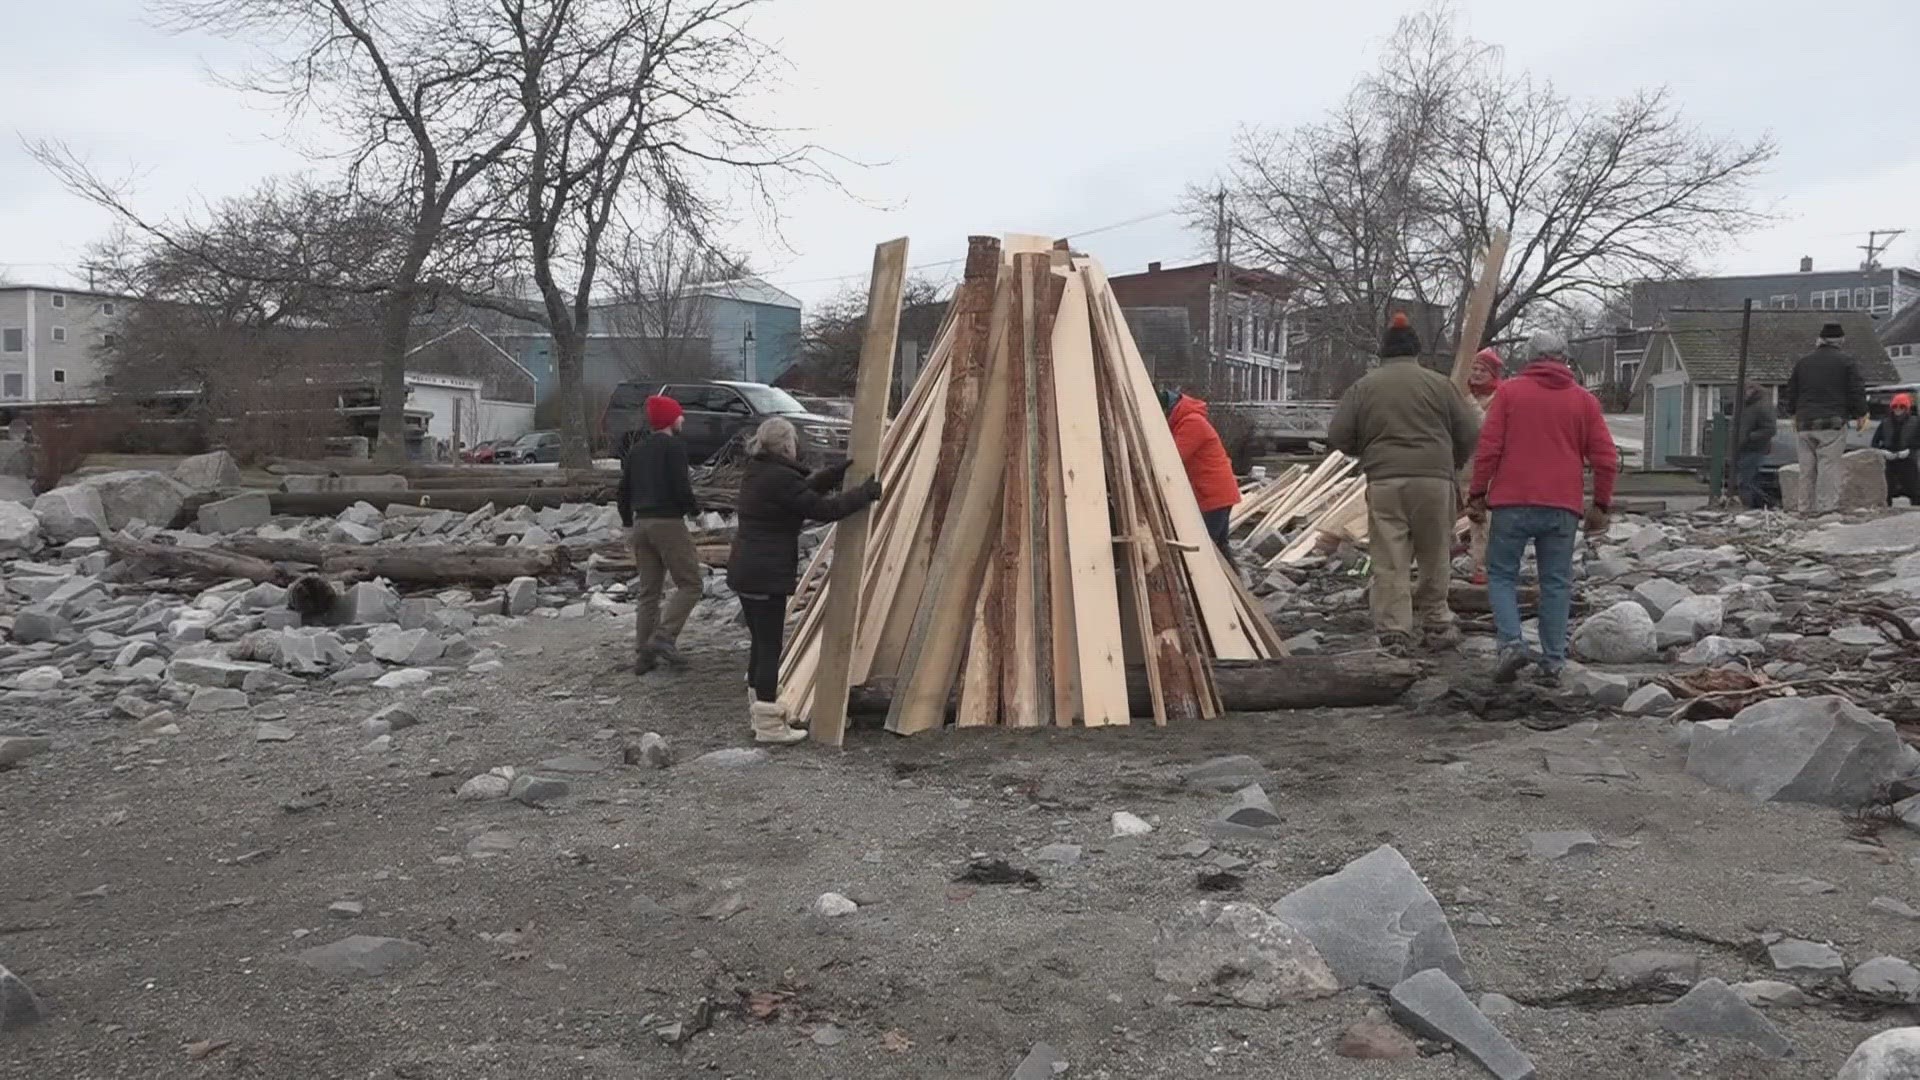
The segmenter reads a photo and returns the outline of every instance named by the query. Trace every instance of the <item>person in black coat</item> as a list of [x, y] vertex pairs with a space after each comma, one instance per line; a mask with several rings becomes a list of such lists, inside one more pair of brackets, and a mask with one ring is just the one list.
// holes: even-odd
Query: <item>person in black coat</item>
[[751, 691], [750, 716], [756, 742], [787, 744], [805, 738], [805, 731], [789, 726], [789, 717], [777, 702], [777, 684], [787, 602], [796, 587], [799, 570], [799, 534], [807, 521], [836, 521], [873, 503], [882, 493], [877, 479], [870, 478], [858, 487], [830, 495], [849, 468], [846, 462], [810, 474], [798, 462], [797, 434], [791, 422], [777, 417], [763, 421], [748, 446], [749, 455], [735, 503], [736, 531], [728, 559], [727, 582], [739, 599], [751, 639], [748, 674]]
[[1920, 506], [1920, 415], [1914, 414], [1911, 395], [1901, 393], [1893, 397], [1888, 415], [1879, 424], [1872, 438], [1871, 447], [1887, 452], [1888, 458], [1885, 464], [1888, 506], [1896, 496], [1905, 494], [1911, 506]]
[[1777, 414], [1764, 388], [1756, 385], [1748, 388], [1735, 441], [1736, 491], [1745, 506], [1751, 509], [1762, 509], [1770, 503], [1759, 481], [1761, 469], [1772, 448], [1777, 432]]

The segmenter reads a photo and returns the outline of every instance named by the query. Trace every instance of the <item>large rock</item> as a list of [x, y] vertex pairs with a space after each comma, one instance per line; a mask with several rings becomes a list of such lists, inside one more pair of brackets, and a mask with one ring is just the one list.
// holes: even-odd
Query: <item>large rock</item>
[[1203, 998], [1252, 1008], [1267, 1009], [1283, 1004], [1337, 994], [1341, 986], [1312, 942], [1286, 923], [1250, 904], [1201, 902], [1186, 905], [1158, 934], [1154, 949], [1154, 977], [1160, 981], [1178, 986]]
[[24, 479], [31, 477], [34, 471], [32, 445], [18, 440], [0, 438], [0, 476]]
[[266, 665], [258, 663], [245, 663], [212, 658], [197, 658], [183, 657], [172, 661], [166, 674], [174, 682], [203, 687], [243, 688], [248, 675], [265, 669]]
[[34, 756], [51, 751], [53, 741], [47, 736], [0, 736], [0, 768], [9, 767]]
[[362, 935], [355, 935], [331, 944], [310, 948], [298, 954], [297, 961], [310, 968], [333, 977], [376, 977], [412, 967], [425, 957], [426, 949], [422, 946], [409, 940]]
[[[1878, 509], [1886, 504], [1886, 485], [1883, 458], [1875, 451], [1862, 449], [1848, 452], [1843, 456], [1843, 480], [1837, 510]], [[1782, 466], [1778, 475], [1784, 506], [1795, 509], [1800, 505], [1801, 471], [1798, 463]]]
[[13, 502], [30, 508], [36, 497], [32, 484], [29, 480], [19, 477], [0, 474], [0, 501]]
[[1651, 618], [1657, 621], [1665, 616], [1668, 611], [1694, 595], [1691, 590], [1667, 578], [1654, 578], [1637, 585], [1633, 590], [1633, 598], [1645, 608]]
[[1690, 645], [1709, 635], [1716, 634], [1721, 630], [1724, 620], [1724, 602], [1720, 596], [1692, 596], [1670, 608], [1656, 625], [1656, 642], [1659, 646]]
[[505, 590], [504, 610], [506, 615], [515, 617], [527, 615], [538, 605], [538, 582], [536, 578], [528, 576], [520, 576], [509, 582]]
[[1920, 531], [1910, 515], [1897, 513], [1866, 522], [1823, 526], [1796, 539], [1791, 545], [1799, 551], [1821, 555], [1876, 555], [1905, 553], [1920, 548]]
[[32, 505], [33, 512], [40, 522], [42, 532], [47, 540], [57, 543], [64, 543], [80, 537], [104, 535], [108, 530], [108, 522], [101, 495], [93, 488], [81, 485], [72, 485], [53, 489], [39, 496]]
[[0, 501], [0, 558], [11, 558], [29, 555], [38, 550], [41, 544], [40, 536], [41, 522], [34, 512], [23, 505], [10, 501]]
[[1685, 995], [1664, 1009], [1661, 1018], [1662, 1026], [1675, 1033], [1696, 1038], [1737, 1040], [1749, 1043], [1768, 1055], [1782, 1058], [1792, 1054], [1791, 1044], [1766, 1017], [1718, 978], [1709, 978], [1698, 983]]
[[1848, 977], [1851, 985], [1860, 992], [1912, 1003], [1920, 999], [1920, 971], [1904, 959], [1890, 956], [1881, 956], [1866, 961], [1854, 968]]
[[348, 621], [360, 624], [397, 622], [401, 600], [383, 581], [357, 582], [348, 592], [346, 598]]
[[1859, 1044], [1843, 1065], [1835, 1080], [1913, 1080], [1920, 1077], [1920, 1027], [1901, 1027], [1881, 1032]]
[[1571, 636], [1571, 649], [1582, 659], [1599, 663], [1624, 664], [1654, 661], [1659, 657], [1655, 624], [1643, 605], [1635, 601], [1622, 601], [1584, 620]]
[[223, 450], [190, 457], [179, 463], [173, 473], [173, 478], [193, 490], [203, 492], [237, 488], [241, 482], [241, 475], [237, 464], [229, 453]]
[[232, 533], [257, 529], [271, 519], [271, 499], [265, 492], [249, 492], [204, 504], [197, 510], [197, 523], [201, 532], [211, 534]]
[[1395, 1017], [1419, 1034], [1448, 1042], [1500, 1080], [1530, 1080], [1537, 1075], [1533, 1063], [1488, 1020], [1445, 972], [1436, 968], [1417, 972], [1391, 988], [1388, 999]]
[[375, 659], [406, 666], [423, 666], [439, 659], [445, 651], [445, 642], [440, 638], [423, 629], [419, 630], [400, 630], [376, 635], [370, 638], [371, 652]]
[[119, 530], [136, 520], [164, 528], [178, 515], [191, 491], [165, 474], [141, 470], [124, 470], [87, 477], [80, 481], [80, 486], [91, 488], [98, 494], [110, 529]]
[[1436, 899], [1400, 853], [1389, 845], [1383, 845], [1333, 874], [1319, 879], [1287, 895], [1272, 907], [1272, 913], [1307, 937], [1319, 951], [1343, 987], [1365, 984], [1384, 989], [1396, 986], [1415, 973], [1434, 967], [1446, 972], [1456, 982], [1465, 982], [1466, 973], [1454, 936]]
[[1686, 772], [1711, 784], [1762, 801], [1802, 802], [1838, 806], [1862, 806], [1873, 799], [1883, 784], [1905, 774], [1903, 743], [1892, 724], [1840, 696], [1776, 698], [1750, 706], [1728, 721], [1707, 721], [1695, 725], [1686, 763]]
[[43, 1017], [43, 1010], [37, 997], [28, 984], [4, 966], [0, 964], [0, 1031], [17, 1024], [38, 1020]]

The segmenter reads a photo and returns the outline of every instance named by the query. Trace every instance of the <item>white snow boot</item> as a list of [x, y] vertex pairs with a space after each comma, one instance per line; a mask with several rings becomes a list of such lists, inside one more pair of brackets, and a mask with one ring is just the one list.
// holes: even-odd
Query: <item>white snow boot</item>
[[787, 726], [783, 710], [774, 702], [761, 702], [756, 700], [750, 706], [751, 721], [755, 742], [789, 746], [808, 737], [806, 731]]

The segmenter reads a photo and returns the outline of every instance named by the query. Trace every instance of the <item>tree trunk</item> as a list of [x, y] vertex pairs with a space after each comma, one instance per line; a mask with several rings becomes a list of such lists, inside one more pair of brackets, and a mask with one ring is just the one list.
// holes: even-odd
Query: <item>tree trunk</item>
[[586, 416], [586, 396], [584, 382], [584, 337], [579, 329], [555, 319], [552, 331], [561, 440], [560, 467], [564, 470], [592, 468], [590, 425], [593, 419]]
[[414, 223], [407, 254], [399, 268], [387, 300], [380, 331], [379, 414], [374, 460], [388, 464], [398, 464], [406, 461], [405, 416], [406, 396], [405, 371], [408, 346], [417, 297], [418, 279], [441, 223], [439, 216], [424, 214]]
[[[1223, 706], [1229, 711], [1244, 712], [1379, 705], [1395, 701], [1419, 676], [1417, 664], [1376, 653], [1354, 653], [1319, 657], [1286, 657], [1267, 660], [1213, 661], [1213, 674]], [[849, 714], [884, 715], [890, 706], [894, 690], [893, 680], [873, 680], [851, 689]], [[1136, 717], [1151, 717], [1152, 711], [1145, 670], [1138, 666], [1128, 666], [1129, 712]], [[954, 703], [950, 698], [947, 711], [952, 716]]]
[[290, 577], [266, 560], [214, 549], [201, 549], [159, 545], [135, 540], [113, 533], [105, 539], [104, 545], [109, 552], [120, 558], [145, 563], [164, 571], [171, 576], [194, 576], [224, 580], [239, 578], [260, 582], [284, 582]]
[[505, 582], [522, 576], [539, 577], [570, 573], [573, 559], [563, 547], [512, 548], [495, 546], [405, 545], [382, 547], [322, 544], [298, 540], [272, 540], [255, 537], [233, 537], [213, 551], [232, 552], [240, 557], [269, 562], [295, 563], [318, 567], [322, 573], [383, 577], [402, 584], [420, 586]]

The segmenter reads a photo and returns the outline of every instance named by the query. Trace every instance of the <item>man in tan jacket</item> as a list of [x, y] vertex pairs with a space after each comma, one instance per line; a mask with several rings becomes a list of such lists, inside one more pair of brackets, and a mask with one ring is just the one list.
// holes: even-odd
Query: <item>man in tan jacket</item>
[[[1382, 341], [1380, 366], [1353, 385], [1340, 400], [1330, 425], [1328, 443], [1334, 449], [1358, 457], [1368, 482], [1368, 541], [1372, 567], [1370, 602], [1373, 623], [1382, 647], [1396, 653], [1411, 652], [1417, 626], [1429, 648], [1444, 647], [1459, 639], [1448, 604], [1451, 551], [1458, 512], [1456, 479], [1460, 467], [1471, 461], [1479, 425], [1465, 399], [1448, 377], [1418, 364], [1421, 343], [1404, 314], [1396, 313]], [[1413, 582], [1413, 566], [1418, 565], [1418, 585]]]

